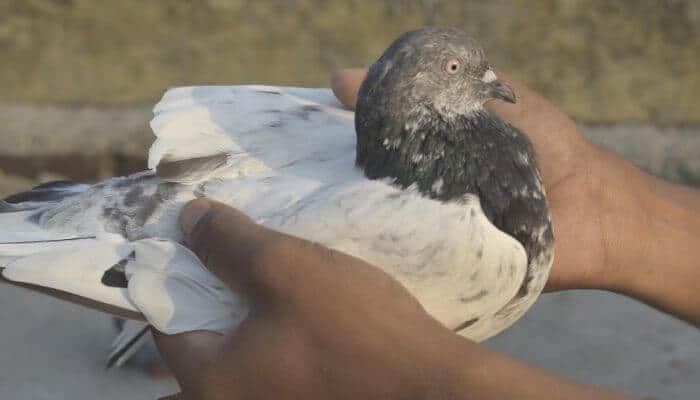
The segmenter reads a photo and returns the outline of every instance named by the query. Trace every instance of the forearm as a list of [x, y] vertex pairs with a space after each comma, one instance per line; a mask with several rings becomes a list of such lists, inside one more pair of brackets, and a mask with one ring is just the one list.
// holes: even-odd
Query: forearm
[[671, 184], [647, 174], [607, 150], [596, 149], [599, 161], [592, 166], [591, 174], [595, 176], [593, 185], [602, 207], [601, 228], [606, 247], [606, 264], [609, 275], [601, 278], [602, 287], [634, 297], [695, 324], [700, 324], [700, 300], [697, 296], [700, 286], [700, 191]]
[[606, 400], [629, 399], [629, 397], [613, 393], [591, 386], [580, 384], [518, 361], [454, 335], [449, 344], [443, 348], [448, 351], [441, 355], [442, 368], [437, 371], [445, 371], [441, 376], [432, 380], [434, 387], [429, 390], [431, 399], [466, 399], [483, 400], [498, 399], [539, 400], [543, 399], [558, 400], [597, 399]]

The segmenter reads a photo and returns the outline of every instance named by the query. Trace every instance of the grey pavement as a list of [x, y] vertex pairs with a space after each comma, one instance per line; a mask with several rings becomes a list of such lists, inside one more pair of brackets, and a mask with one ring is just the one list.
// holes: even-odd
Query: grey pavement
[[115, 331], [110, 316], [23, 289], [0, 283], [0, 400], [81, 400], [144, 399], [153, 400], [177, 391], [177, 385], [172, 379], [152, 380], [142, 369], [130, 368], [106, 370], [104, 365]]
[[570, 291], [561, 293], [543, 295], [526, 316], [513, 327], [490, 341], [492, 347], [556, 373], [579, 381], [633, 394], [646, 400], [659, 399], [680, 399], [697, 400], [700, 396], [700, 330], [629, 298], [602, 291]]
[[[490, 341], [488, 345], [556, 373], [585, 382], [623, 391], [649, 399], [697, 399], [700, 393], [700, 330], [681, 322], [630, 299], [598, 291], [574, 291], [565, 293], [544, 295], [529, 313], [511, 329]], [[177, 387], [172, 379], [152, 379], [142, 369], [131, 367], [107, 371], [103, 365], [114, 330], [109, 316], [4, 284], [0, 285], [0, 400], [120, 399], [144, 399], [153, 400], [176, 391]]]

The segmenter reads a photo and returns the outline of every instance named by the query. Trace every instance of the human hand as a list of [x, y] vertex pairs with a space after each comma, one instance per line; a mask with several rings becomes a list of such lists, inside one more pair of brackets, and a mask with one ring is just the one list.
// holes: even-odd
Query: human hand
[[313, 243], [264, 228], [237, 211], [222, 204], [199, 199], [185, 206], [180, 219], [185, 241], [213, 273], [250, 301], [252, 312], [230, 337], [208, 332], [193, 332], [169, 336], [155, 333], [159, 349], [179, 382], [185, 399], [372, 399], [495, 399], [517, 397], [523, 399], [620, 399], [624, 398], [560, 378], [513, 360], [458, 336], [429, 316], [414, 297], [401, 285], [379, 269], [358, 259]]
[[428, 392], [430, 383], [437, 382], [441, 350], [454, 334], [428, 315], [404, 287], [380, 270], [358, 259], [303, 240], [272, 231], [256, 224], [243, 214], [220, 203], [197, 200], [184, 208], [181, 219], [185, 241], [207, 266], [235, 291], [250, 299], [253, 307], [251, 314], [233, 336], [227, 337], [205, 331], [171, 336], [157, 335], [158, 345], [181, 385], [186, 398], [269, 399], [278, 398], [387, 399]]
[[[596, 198], [597, 192], [590, 167], [595, 164], [594, 158], [599, 156], [594, 147], [588, 142], [572, 120], [567, 115], [543, 98], [521, 84], [499, 74], [499, 78], [513, 89], [518, 99], [516, 104], [494, 101], [487, 104], [487, 108], [527, 134], [533, 143], [548, 196], [556, 240], [556, 258], [545, 290], [556, 290], [587, 287], [601, 287], [601, 280], [609, 275], [609, 266], [606, 262], [607, 245], [601, 237], [600, 224], [603, 212]], [[358, 91], [366, 72], [365, 68], [337, 70], [332, 77], [332, 87], [335, 94], [342, 103], [353, 110]]]

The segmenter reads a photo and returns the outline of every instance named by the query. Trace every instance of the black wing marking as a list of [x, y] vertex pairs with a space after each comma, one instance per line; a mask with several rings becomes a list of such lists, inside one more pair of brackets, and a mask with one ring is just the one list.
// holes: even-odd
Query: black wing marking
[[[56, 202], [80, 193], [88, 187], [88, 185], [67, 181], [55, 181], [46, 183], [36, 186], [30, 190], [14, 194], [7, 197], [2, 200], [6, 203], [14, 205], [25, 203], [37, 203]], [[0, 204], [0, 212], [2, 212], [2, 207]]]
[[147, 337], [146, 334], [150, 329], [150, 325], [146, 325], [124, 345], [120, 348], [114, 351], [107, 360], [107, 369], [121, 365], [125, 362], [140, 348]]
[[125, 268], [129, 261], [133, 260], [135, 258], [135, 254], [133, 251], [128, 257], [121, 260], [109, 269], [105, 271], [101, 280], [102, 284], [111, 287], [128, 288], [128, 280], [125, 272]]
[[179, 181], [191, 179], [198, 179], [198, 177], [204, 176], [226, 165], [228, 157], [228, 153], [218, 153], [213, 155], [177, 160], [171, 160], [166, 156], [160, 161], [156, 168], [157, 177], [167, 181]]
[[9, 245], [30, 244], [51, 243], [58, 242], [75, 241], [91, 239], [96, 239], [96, 236], [85, 236], [81, 237], [73, 237], [57, 239], [37, 240], [18, 241], [8, 242], [0, 242], [0, 245]]

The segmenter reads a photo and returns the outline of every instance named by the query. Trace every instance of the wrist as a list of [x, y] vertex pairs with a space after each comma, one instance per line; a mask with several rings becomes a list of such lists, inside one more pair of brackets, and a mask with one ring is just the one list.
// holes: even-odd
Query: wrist
[[472, 353], [472, 347], [479, 348], [477, 344], [465, 339], [436, 322], [435, 328], [421, 334], [411, 345], [412, 361], [407, 364], [403, 376], [402, 383], [398, 386], [399, 390], [393, 398], [412, 400], [440, 400], [447, 399], [456, 400], [470, 394], [459, 385], [464, 382], [465, 374], [471, 374], [463, 364], [463, 360], [476, 359]]
[[649, 247], [653, 240], [648, 229], [649, 219], [654, 211], [648, 209], [646, 198], [648, 191], [644, 189], [648, 184], [646, 175], [635, 167], [605, 149], [597, 148], [594, 151], [595, 155], [589, 174], [590, 187], [593, 194], [592, 199], [599, 211], [596, 217], [602, 248], [602, 257], [601, 264], [597, 271], [592, 287], [624, 293], [629, 290], [632, 283], [630, 269], [647, 259]]
[[432, 352], [433, 358], [431, 364], [430, 373], [423, 388], [421, 398], [439, 400], [448, 399], [455, 400], [473, 397], [472, 389], [483, 383], [479, 377], [483, 370], [486, 359], [482, 353], [484, 349], [477, 344], [461, 337], [450, 331], [443, 341], [440, 348]]
[[[478, 399], [486, 400], [506, 398], [511, 396], [513, 392], [510, 385], [519, 386], [523, 383], [526, 387], [528, 382], [522, 382], [518, 376], [524, 371], [533, 372], [530, 367], [512, 359], [448, 330], [440, 348], [433, 352], [431, 373], [427, 378], [420, 399], [443, 400]], [[503, 384], [506, 379], [509, 384]]]
[[596, 199], [600, 205], [599, 225], [604, 248], [602, 268], [598, 268], [597, 287], [634, 297], [689, 321], [699, 321], [698, 303], [693, 304], [694, 293], [700, 282], [700, 275], [696, 272], [700, 266], [700, 211], [695, 206], [698, 202], [688, 201], [688, 197], [693, 196], [700, 202], [700, 192], [685, 193], [681, 201], [673, 195], [677, 188], [670, 184], [643, 172], [629, 163], [604, 150], [600, 150], [602, 161], [595, 163]]
[[542, 399], [561, 400], [596, 399], [615, 400], [630, 399], [625, 396], [613, 394], [591, 386], [585, 386], [505, 356], [461, 337], [453, 333], [443, 349], [438, 366], [432, 379], [433, 384], [426, 387], [426, 391], [418, 399], [444, 400], [476, 399], [483, 400], [513, 398], [515, 393], [519, 399]]

